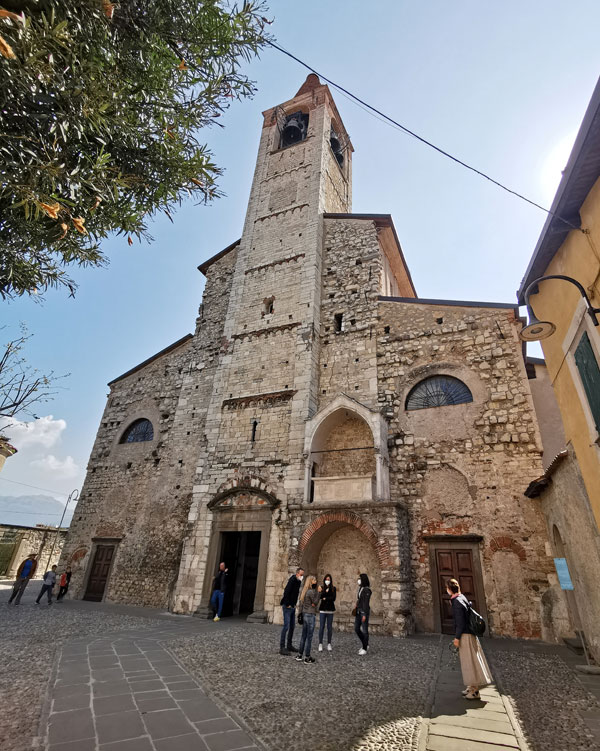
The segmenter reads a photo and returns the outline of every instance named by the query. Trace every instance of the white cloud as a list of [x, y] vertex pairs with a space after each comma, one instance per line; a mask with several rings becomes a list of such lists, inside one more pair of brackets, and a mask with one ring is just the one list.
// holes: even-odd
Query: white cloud
[[45, 448], [50, 448], [58, 442], [67, 425], [66, 421], [62, 419], [54, 419], [52, 415], [48, 415], [28, 422], [21, 422], [17, 421], [10, 424], [5, 431], [9, 437], [12, 444], [19, 450], [31, 446], [39, 445]]
[[75, 462], [72, 456], [66, 456], [64, 460], [59, 459], [52, 454], [49, 454], [41, 458], [30, 462], [31, 466], [38, 468], [42, 470], [51, 472], [53, 477], [61, 479], [74, 478], [79, 472], [79, 467]]

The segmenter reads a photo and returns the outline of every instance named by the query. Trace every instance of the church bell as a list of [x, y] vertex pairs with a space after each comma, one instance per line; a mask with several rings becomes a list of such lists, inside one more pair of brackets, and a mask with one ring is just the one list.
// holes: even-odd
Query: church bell
[[306, 136], [307, 129], [306, 116], [301, 112], [297, 112], [288, 116], [282, 131], [282, 147], [288, 146], [302, 141]]
[[333, 152], [340, 166], [343, 164], [343, 150], [341, 142], [336, 132], [332, 127], [330, 135], [330, 144]]

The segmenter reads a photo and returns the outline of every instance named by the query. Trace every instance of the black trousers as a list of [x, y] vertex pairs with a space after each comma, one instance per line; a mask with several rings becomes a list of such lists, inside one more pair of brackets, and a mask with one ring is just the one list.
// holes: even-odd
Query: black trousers
[[369, 615], [365, 616], [365, 620], [366, 621], [362, 622], [363, 615], [358, 613], [357, 612], [355, 619], [355, 632], [359, 638], [361, 642], [363, 649], [367, 650], [369, 639], [368, 629]]
[[60, 586], [59, 592], [57, 597], [57, 601], [62, 599], [64, 596], [68, 591], [69, 586], [68, 584], [65, 586]]

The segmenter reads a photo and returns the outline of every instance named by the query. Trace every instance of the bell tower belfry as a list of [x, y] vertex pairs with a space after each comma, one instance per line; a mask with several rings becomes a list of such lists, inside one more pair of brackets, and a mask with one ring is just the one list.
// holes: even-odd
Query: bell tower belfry
[[[267, 560], [269, 548], [283, 549], [288, 545], [278, 525], [290, 504], [302, 502], [305, 482], [304, 425], [317, 409], [324, 212], [348, 213], [351, 205], [351, 168], [352, 146], [328, 88], [311, 73], [293, 99], [265, 111], [255, 171], [241, 240], [237, 249], [221, 342], [221, 353], [213, 381], [204, 427], [205, 446], [198, 461], [189, 525], [190, 534], [185, 541], [174, 609], [187, 612], [207, 607], [214, 564], [222, 554], [226, 531], [261, 530], [255, 612], [265, 610], [264, 592], [270, 588]], [[232, 512], [235, 504], [223, 507], [220, 500], [226, 487], [235, 488], [235, 498], [246, 497], [245, 512]], [[262, 501], [252, 490], [261, 487]]]

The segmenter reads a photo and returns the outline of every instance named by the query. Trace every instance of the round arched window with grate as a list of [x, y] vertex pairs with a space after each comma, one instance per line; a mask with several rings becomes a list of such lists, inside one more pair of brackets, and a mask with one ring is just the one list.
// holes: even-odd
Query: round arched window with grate
[[411, 389], [406, 400], [406, 410], [414, 410], [468, 403], [473, 401], [472, 393], [468, 387], [460, 380], [451, 376], [443, 375], [436, 375], [422, 380]]
[[137, 420], [130, 424], [128, 428], [124, 432], [119, 442], [122, 443], [130, 443], [137, 442], [152, 441], [154, 436], [153, 425], [148, 419], [143, 418]]

